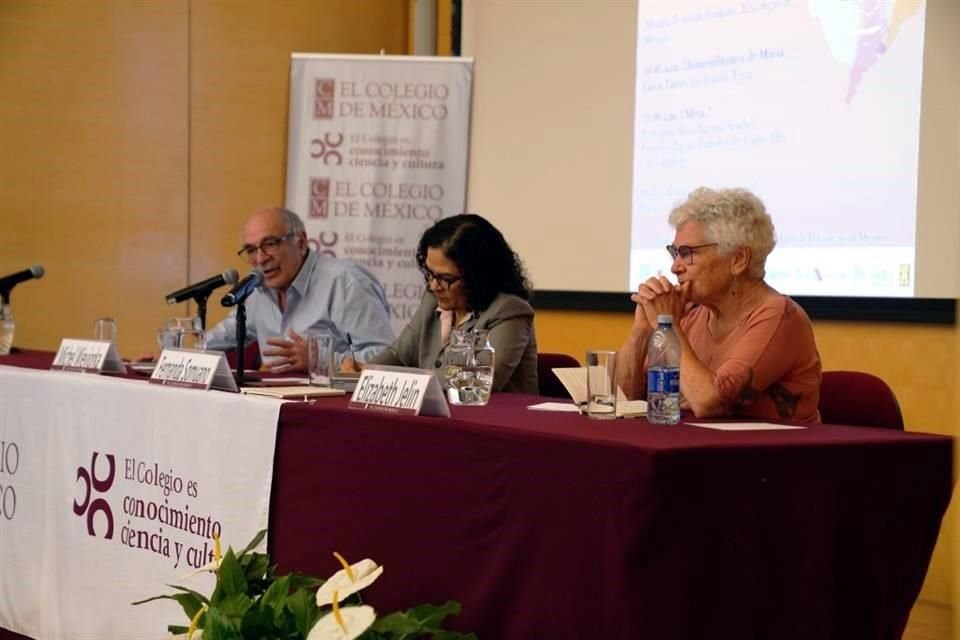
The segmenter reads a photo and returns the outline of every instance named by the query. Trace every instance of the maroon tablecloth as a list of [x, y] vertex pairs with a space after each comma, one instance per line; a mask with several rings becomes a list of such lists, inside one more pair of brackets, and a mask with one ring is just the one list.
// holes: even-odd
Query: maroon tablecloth
[[382, 611], [453, 598], [465, 605], [456, 627], [479, 632], [481, 638], [734, 638], [738, 639], [899, 638], [921, 585], [951, 492], [952, 440], [946, 437], [851, 427], [815, 426], [800, 431], [720, 432], [690, 426], [654, 427], [641, 420], [593, 421], [577, 415], [536, 412], [525, 408], [537, 398], [499, 395], [485, 408], [453, 408], [453, 419], [386, 416], [346, 409], [344, 400], [324, 400], [314, 405], [290, 404], [282, 408], [272, 506], [271, 546], [282, 571], [295, 569], [323, 575], [336, 570], [333, 549], [351, 558], [372, 557], [387, 568], [366, 599]]
[[[641, 420], [595, 421], [573, 414], [542, 413], [525, 408], [539, 398], [497, 394], [487, 408], [452, 407], [452, 419], [395, 416], [347, 409], [343, 398], [286, 404], [281, 413], [271, 511], [270, 550], [281, 572], [293, 570], [325, 576], [338, 569], [334, 549], [353, 561], [367, 556], [386, 566], [383, 576], [364, 596], [381, 614], [425, 602], [461, 601], [464, 611], [450, 626], [479, 633], [481, 638], [637, 638], [836, 639], [899, 638], [923, 580], [952, 488], [952, 439], [941, 436], [841, 426], [815, 426], [799, 431], [719, 432], [688, 426], [652, 426]], [[26, 352], [0, 361], [28, 366], [36, 356]]]

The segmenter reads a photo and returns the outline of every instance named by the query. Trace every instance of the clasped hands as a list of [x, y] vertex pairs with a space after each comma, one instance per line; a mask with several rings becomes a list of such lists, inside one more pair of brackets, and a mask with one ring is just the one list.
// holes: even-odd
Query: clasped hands
[[637, 292], [631, 295], [631, 300], [636, 303], [634, 326], [634, 331], [648, 331], [657, 327], [657, 316], [661, 314], [669, 314], [673, 316], [675, 326], [679, 324], [679, 320], [692, 305], [689, 299], [690, 293], [690, 282], [674, 285], [664, 275], [650, 278], [640, 285]]

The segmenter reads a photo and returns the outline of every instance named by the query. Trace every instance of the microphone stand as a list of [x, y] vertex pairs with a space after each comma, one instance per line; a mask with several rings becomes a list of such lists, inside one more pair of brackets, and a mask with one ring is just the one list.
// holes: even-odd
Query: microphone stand
[[205, 293], [201, 293], [193, 297], [194, 302], [197, 304], [197, 311], [201, 326], [201, 329], [205, 331], [206, 327], [207, 301], [212, 291], [212, 290]]
[[237, 304], [236, 317], [236, 375], [235, 377], [237, 386], [241, 387], [245, 384], [244, 375], [244, 360], [246, 329], [246, 321], [245, 302], [243, 300]]

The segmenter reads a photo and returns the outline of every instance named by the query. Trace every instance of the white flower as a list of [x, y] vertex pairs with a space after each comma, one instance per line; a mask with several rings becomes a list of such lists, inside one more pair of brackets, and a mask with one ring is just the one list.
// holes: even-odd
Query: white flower
[[317, 605], [322, 607], [334, 602], [334, 594], [338, 592], [340, 599], [343, 599], [363, 589], [373, 583], [383, 573], [383, 566], [378, 566], [372, 559], [364, 559], [350, 566], [339, 553], [334, 552], [334, 556], [341, 562], [343, 568], [331, 576], [318, 590], [316, 596]]
[[222, 562], [222, 557], [220, 541], [218, 535], [214, 534], [213, 538], [214, 544], [214, 559], [208, 563], [184, 575], [183, 578], [185, 579], [204, 572], [214, 572], [218, 570], [220, 565]]
[[316, 623], [307, 636], [307, 640], [353, 640], [365, 632], [373, 623], [376, 619], [376, 613], [372, 607], [364, 605], [342, 608], [334, 607], [333, 611], [322, 618]]

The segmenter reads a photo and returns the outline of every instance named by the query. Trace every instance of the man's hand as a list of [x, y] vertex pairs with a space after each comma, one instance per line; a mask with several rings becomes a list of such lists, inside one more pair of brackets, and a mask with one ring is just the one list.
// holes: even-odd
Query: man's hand
[[307, 343], [301, 336], [291, 329], [288, 333], [288, 339], [280, 337], [267, 339], [267, 344], [271, 346], [263, 351], [264, 363], [272, 373], [307, 372], [308, 362]]

